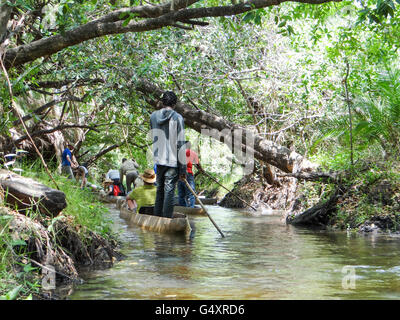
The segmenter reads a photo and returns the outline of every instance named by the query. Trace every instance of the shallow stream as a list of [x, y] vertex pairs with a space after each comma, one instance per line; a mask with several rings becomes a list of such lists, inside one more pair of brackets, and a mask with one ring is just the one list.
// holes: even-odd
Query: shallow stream
[[115, 264], [113, 268], [89, 272], [83, 275], [84, 283], [75, 288], [69, 299], [273, 299], [400, 299], [400, 237], [381, 235], [362, 235], [346, 232], [318, 231], [289, 226], [283, 223], [280, 215], [272, 215], [253, 217], [243, 212], [216, 206], [207, 206], [212, 217], [225, 234], [225, 239], [220, 235], [207, 217], [190, 217], [197, 228], [192, 238], [147, 232], [135, 226], [128, 227], [116, 209], [110, 209], [110, 214], [114, 222], [114, 227], [123, 241], [123, 252], [128, 258]]

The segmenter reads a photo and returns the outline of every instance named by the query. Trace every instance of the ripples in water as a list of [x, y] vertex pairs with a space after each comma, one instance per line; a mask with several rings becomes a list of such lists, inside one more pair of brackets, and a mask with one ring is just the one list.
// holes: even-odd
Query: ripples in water
[[[195, 235], [189, 239], [172, 235], [165, 235], [144, 231], [136, 227], [128, 227], [120, 217], [118, 211], [111, 209], [110, 213], [124, 243], [123, 252], [128, 257], [110, 269], [91, 272], [84, 275], [85, 283], [76, 288], [70, 299], [268, 299], [396, 299], [400, 298], [399, 238], [383, 236], [362, 236], [344, 232], [333, 232], [303, 229], [285, 225], [281, 216], [271, 215], [252, 217], [242, 212], [209, 205], [209, 211], [215, 221], [225, 234], [223, 239], [206, 216], [191, 218], [196, 226]], [[346, 266], [354, 269], [355, 289], [344, 289], [342, 283], [346, 274]]]

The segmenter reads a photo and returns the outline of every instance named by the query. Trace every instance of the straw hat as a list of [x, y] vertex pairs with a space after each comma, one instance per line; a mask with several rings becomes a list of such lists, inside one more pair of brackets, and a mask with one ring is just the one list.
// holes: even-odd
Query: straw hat
[[156, 175], [153, 169], [146, 169], [143, 174], [140, 175], [141, 179], [147, 183], [154, 183], [156, 180]]
[[113, 180], [109, 179], [105, 179], [103, 183], [105, 185], [109, 184], [113, 184], [114, 183]]

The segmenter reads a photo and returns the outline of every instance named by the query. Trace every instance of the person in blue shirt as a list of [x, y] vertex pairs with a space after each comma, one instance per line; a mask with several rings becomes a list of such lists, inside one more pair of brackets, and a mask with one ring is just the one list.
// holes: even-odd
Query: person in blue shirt
[[75, 180], [72, 168], [76, 168], [76, 166], [73, 160], [72, 159], [73, 145], [69, 143], [68, 143], [64, 150], [62, 154], [62, 173], [67, 175], [68, 179], [72, 179]]

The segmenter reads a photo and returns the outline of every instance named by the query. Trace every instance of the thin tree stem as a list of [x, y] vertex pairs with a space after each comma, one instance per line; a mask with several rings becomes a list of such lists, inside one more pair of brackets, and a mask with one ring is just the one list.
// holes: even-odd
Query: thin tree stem
[[15, 104], [14, 98], [13, 95], [11, 83], [6, 69], [3, 63], [3, 59], [0, 55], [0, 61], [1, 67], [5, 75], [8, 85], [9, 93], [12, 107], [18, 116], [19, 119], [26, 133], [41, 161], [47, 173], [57, 189], [58, 190], [60, 190], [56, 182], [50, 172], [44, 159], [42, 155], [38, 149], [32, 138], [18, 109]]
[[350, 153], [351, 163], [352, 167], [354, 165], [353, 152], [353, 138], [352, 134], [353, 128], [352, 121], [351, 102], [349, 95], [348, 86], [348, 78], [350, 70], [349, 62], [346, 59], [346, 74], [344, 79], [343, 82], [345, 90], [345, 99], [348, 107], [349, 119], [350, 129], [349, 127], [350, 133]]

